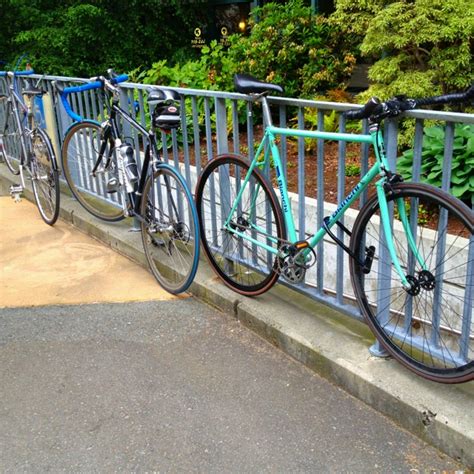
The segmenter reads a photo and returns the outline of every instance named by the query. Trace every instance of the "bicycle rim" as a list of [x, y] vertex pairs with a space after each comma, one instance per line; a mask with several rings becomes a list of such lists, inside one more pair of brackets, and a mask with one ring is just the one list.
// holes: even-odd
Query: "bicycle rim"
[[259, 170], [255, 169], [245, 187], [240, 201], [225, 228], [225, 223], [229, 215], [249, 169], [249, 162], [238, 155], [221, 155], [207, 164], [202, 173], [197, 186], [196, 197], [202, 243], [207, 257], [214, 270], [229, 287], [241, 294], [252, 296], [260, 294], [271, 288], [278, 278], [276, 255], [269, 248], [276, 250], [285, 236], [283, 218], [275, 193]]
[[20, 162], [22, 153], [21, 144], [21, 137], [20, 130], [18, 129], [15, 117], [10, 107], [7, 108], [10, 109], [6, 111], [6, 118], [1, 128], [1, 142], [0, 144], [2, 153], [6, 164], [11, 173], [18, 176], [19, 172]]
[[47, 224], [52, 225], [56, 222], [59, 212], [60, 189], [59, 186], [59, 175], [50, 141], [46, 134], [41, 130], [38, 129], [34, 131], [32, 138], [32, 153], [30, 165], [34, 197], [41, 216]]
[[[367, 248], [374, 246], [375, 255], [370, 272], [366, 275], [358, 261], [351, 259], [350, 265], [352, 282], [361, 310], [378, 339], [391, 355], [420, 376], [443, 383], [458, 383], [474, 379], [474, 322], [472, 305], [474, 264], [473, 212], [461, 202], [445, 192], [427, 185], [406, 183], [398, 185], [387, 198], [393, 215], [392, 234], [396, 253], [410, 286], [409, 291], [403, 288], [398, 274], [392, 264], [380, 225], [380, 214], [377, 198], [372, 198], [361, 211], [354, 226], [351, 248], [362, 262], [367, 256]], [[412, 249], [402, 224], [401, 201], [406, 209], [410, 231], [416, 244], [416, 251]]]
[[170, 166], [163, 164], [148, 178], [144, 189], [141, 207], [141, 214], [142, 220], [141, 227], [142, 239], [146, 257], [151, 271], [160, 285], [171, 293], [177, 294], [186, 290], [193, 281], [197, 269], [199, 258], [199, 246], [198, 223], [194, 202], [191, 194], [183, 178]]
[[[123, 219], [122, 197], [117, 186], [110, 186], [114, 182], [118, 183], [118, 174], [116, 165], [115, 152], [110, 150], [110, 144], [107, 143], [103, 159], [96, 173], [92, 176], [92, 171], [97, 161], [102, 143], [101, 127], [97, 123], [84, 121], [72, 126], [65, 137], [62, 154], [63, 171], [69, 186], [73, 194], [82, 206], [93, 215], [105, 221], [117, 221]], [[107, 157], [112, 152], [112, 158], [106, 168]]]

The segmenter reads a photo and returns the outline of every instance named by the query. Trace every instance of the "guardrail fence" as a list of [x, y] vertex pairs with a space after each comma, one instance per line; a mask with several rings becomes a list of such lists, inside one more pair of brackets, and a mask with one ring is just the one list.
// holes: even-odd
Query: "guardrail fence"
[[[253, 158], [255, 141], [259, 142], [263, 129], [259, 107], [242, 94], [179, 88], [181, 98], [182, 129], [169, 135], [161, 134], [163, 159], [179, 167], [193, 191], [203, 164], [220, 153], [232, 152]], [[361, 176], [367, 171], [371, 157], [368, 144], [347, 145], [343, 142], [329, 143], [320, 139], [311, 144], [301, 138], [295, 140], [281, 136], [279, 146], [289, 186], [292, 208], [299, 234], [302, 239], [320, 227], [323, 217], [335, 211], [335, 202], [341, 201], [351, 188], [346, 185], [347, 175], [354, 172], [355, 163], [359, 163]], [[316, 266], [308, 272], [304, 283], [294, 286], [301, 292], [359, 319], [361, 315], [354, 303], [346, 254], [329, 238], [318, 250]], [[339, 113], [355, 106], [346, 104], [272, 97], [270, 101], [274, 116], [274, 123], [282, 127], [307, 128], [316, 127], [320, 130], [346, 131], [345, 118]], [[420, 179], [422, 156], [423, 130], [425, 120], [435, 120], [445, 124], [445, 137], [442, 188], [449, 191], [454, 141], [454, 128], [456, 123], [474, 124], [474, 115], [428, 111], [413, 111], [405, 114], [415, 120], [413, 175], [415, 181]], [[106, 113], [102, 92], [97, 90], [70, 95], [71, 107], [84, 118], [102, 121]], [[145, 127], [148, 119], [146, 91], [149, 86], [124, 82], [122, 89], [121, 106], [129, 110]], [[57, 154], [67, 128], [72, 122], [59, 103], [45, 98], [45, 112], [47, 129], [55, 144]], [[397, 145], [399, 134], [397, 120], [387, 120], [385, 126], [386, 149], [391, 168], [396, 169]], [[41, 78], [48, 92], [46, 97], [53, 98], [51, 80], [62, 81], [69, 84], [86, 81], [78, 78], [45, 76]], [[141, 160], [141, 141], [136, 132], [123, 124], [125, 135], [134, 147], [139, 165]], [[350, 227], [358, 211], [354, 209], [346, 213], [346, 225]], [[473, 337], [472, 329], [466, 328], [465, 341]], [[367, 133], [367, 124], [363, 122], [361, 131]], [[7, 85], [0, 79], [0, 91]], [[360, 205], [364, 203], [368, 196], [362, 195]], [[0, 124], [3, 111], [0, 105]]]

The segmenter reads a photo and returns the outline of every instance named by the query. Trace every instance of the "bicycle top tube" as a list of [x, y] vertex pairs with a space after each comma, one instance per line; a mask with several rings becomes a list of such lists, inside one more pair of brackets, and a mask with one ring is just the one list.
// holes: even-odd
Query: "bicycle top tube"
[[336, 132], [329, 132], [314, 130], [301, 130], [271, 126], [267, 126], [265, 130], [269, 133], [276, 135], [301, 137], [308, 138], [343, 141], [373, 144], [373, 137], [369, 134], [359, 134]]

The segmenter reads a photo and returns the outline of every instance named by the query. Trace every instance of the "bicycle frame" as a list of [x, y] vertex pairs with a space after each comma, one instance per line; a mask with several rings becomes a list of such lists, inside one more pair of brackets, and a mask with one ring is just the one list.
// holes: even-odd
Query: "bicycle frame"
[[[117, 123], [117, 114], [146, 138], [147, 142], [143, 164], [139, 178], [137, 188], [132, 194], [124, 190], [124, 194], [127, 194], [129, 202], [132, 204], [132, 216], [142, 222], [144, 219], [140, 214], [140, 207], [146, 180], [150, 163], [155, 164], [159, 164], [155, 135], [152, 130], [148, 131], [124, 110], [113, 102], [110, 111], [110, 116], [106, 123], [111, 125], [106, 129], [97, 161], [91, 173], [95, 173], [102, 162], [107, 144], [111, 140], [116, 141], [121, 135]], [[110, 160], [110, 156], [106, 156], [107, 160], [106, 167]], [[124, 208], [124, 212], [128, 215], [129, 211]], [[176, 205], [172, 199], [172, 204], [175, 208]]]
[[[15, 89], [15, 79], [14, 77], [8, 86], [9, 94], [7, 100], [7, 116], [9, 115], [8, 108], [11, 107], [11, 112], [13, 115], [17, 128], [20, 133], [20, 144], [21, 148], [20, 161], [20, 178], [23, 189], [25, 186], [23, 171], [27, 162], [30, 144], [30, 141], [25, 138], [31, 136], [32, 130], [30, 120], [30, 116], [31, 112], [30, 107], [25, 104], [22, 98]], [[25, 116], [23, 121], [20, 116], [21, 111]], [[23, 124], [26, 119], [26, 125]]]
[[[330, 228], [337, 223], [351, 205], [361, 194], [378, 174], [382, 177], [375, 183], [380, 209], [383, 229], [390, 256], [403, 285], [409, 289], [410, 285], [397, 257], [392, 236], [392, 229], [390, 223], [390, 212], [385, 193], [385, 187], [391, 174], [384, 150], [382, 133], [377, 126], [371, 126], [368, 135], [317, 131], [297, 130], [275, 127], [271, 123], [271, 118], [266, 98], [262, 97], [264, 115], [268, 124], [264, 136], [256, 152], [249, 169], [224, 225], [227, 231], [251, 242], [276, 255], [280, 255], [280, 250], [265, 244], [247, 235], [230, 225], [231, 218], [235, 211], [255, 167], [263, 168], [268, 165], [275, 169], [281, 204], [289, 241], [293, 244], [298, 242], [293, 216], [291, 210], [286, 181], [276, 140], [277, 136], [288, 136], [315, 139], [326, 139], [340, 141], [371, 144], [375, 150], [376, 162], [347, 196], [342, 201], [334, 212], [328, 217], [326, 224], [308, 239], [308, 248], [304, 249], [303, 254], [305, 258], [320, 243]], [[397, 203], [401, 220], [411, 249], [422, 267], [426, 267], [425, 263], [417, 250], [415, 239], [411, 230], [404, 202], [400, 199]], [[269, 237], [272, 242], [277, 244], [277, 239]], [[270, 164], [270, 153], [272, 162]]]

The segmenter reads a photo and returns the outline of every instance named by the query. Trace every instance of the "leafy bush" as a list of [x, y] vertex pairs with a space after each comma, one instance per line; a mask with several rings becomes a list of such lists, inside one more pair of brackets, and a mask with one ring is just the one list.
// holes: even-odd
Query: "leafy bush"
[[345, 169], [345, 175], [349, 177], [356, 176], [360, 175], [361, 169], [360, 165], [354, 164], [346, 164]]
[[250, 73], [263, 80], [274, 82], [284, 86], [286, 96], [300, 96], [309, 97], [320, 91], [342, 86], [349, 77], [355, 63], [353, 52], [345, 43], [338, 26], [331, 26], [325, 17], [312, 15], [309, 7], [304, 6], [302, 0], [291, 0], [284, 4], [269, 3], [254, 11], [255, 15], [249, 22], [251, 30], [248, 37], [236, 36], [232, 37], [228, 54], [232, 64], [238, 67], [238, 72]]
[[182, 47], [189, 46], [189, 39], [195, 26], [206, 13], [202, 7], [204, 3], [178, 0], [130, 0], [119, 2], [107, 0], [68, 0], [63, 2], [47, 0], [11, 0], [1, 7], [0, 22], [0, 58], [13, 63], [14, 58], [26, 52], [36, 71], [52, 74], [87, 77], [101, 73], [112, 67], [121, 72], [126, 72], [139, 66], [149, 67], [152, 61], [171, 56]]
[[[200, 58], [195, 60], [190, 60], [182, 64], [169, 65], [167, 60], [158, 61], [152, 64], [152, 67], [138, 75], [136, 80], [148, 84], [156, 84], [171, 87], [178, 87], [211, 90], [217, 90], [222, 87], [225, 89], [231, 86], [225, 84], [225, 80], [232, 81], [232, 75], [230, 72], [224, 73], [223, 70], [227, 65], [222, 45], [219, 44], [215, 41], [212, 41], [209, 46], [202, 47], [202, 54]], [[204, 123], [204, 116], [203, 97], [197, 97], [198, 118], [201, 125]], [[186, 108], [186, 114], [189, 120], [192, 120], [192, 106], [190, 101], [187, 101]], [[213, 124], [215, 121], [214, 114], [211, 118]]]
[[[468, 202], [474, 199], [474, 125], [455, 124], [455, 130], [453, 148], [453, 155], [451, 169], [451, 193], [455, 196]], [[442, 172], [445, 142], [444, 141], [445, 133], [443, 128], [439, 126], [433, 126], [424, 128], [425, 136], [422, 149], [421, 181], [439, 187], [442, 182]], [[413, 150], [406, 150], [397, 163], [397, 168], [404, 178], [408, 180], [412, 180]]]
[[474, 72], [474, 65], [472, 60], [474, 29], [474, 13], [471, 0], [427, 0], [405, 1], [383, 0], [336, 0], [336, 11], [330, 19], [333, 23], [361, 40], [361, 53], [370, 59], [375, 59], [375, 64], [369, 68], [369, 78], [374, 82], [364, 97], [375, 95], [383, 99], [399, 94], [420, 97], [461, 90], [470, 85]]

